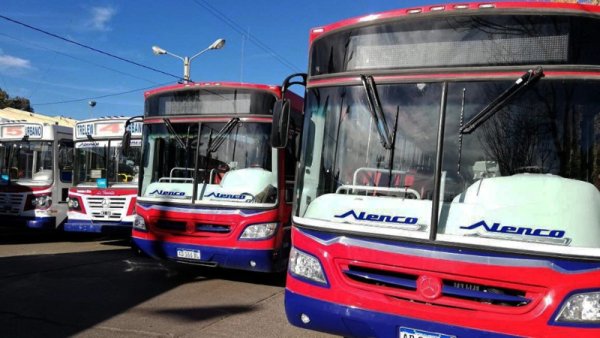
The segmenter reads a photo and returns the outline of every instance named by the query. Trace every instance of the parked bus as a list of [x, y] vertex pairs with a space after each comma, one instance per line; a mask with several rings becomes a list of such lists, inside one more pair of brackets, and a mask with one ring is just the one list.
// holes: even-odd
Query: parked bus
[[[138, 184], [138, 177], [142, 151], [141, 147], [142, 123], [140, 119], [119, 116], [85, 120], [76, 124], [73, 139], [75, 143], [74, 174], [74, 185], [69, 191], [69, 205], [68, 220], [64, 226], [64, 231], [75, 232], [94, 232], [98, 233], [125, 230], [130, 231], [133, 223]], [[122, 150], [122, 137], [126, 129], [132, 134], [130, 146], [125, 154]]]
[[160, 88], [145, 93], [145, 107], [140, 191], [137, 202], [137, 211], [132, 234], [134, 242], [142, 251], [153, 257], [179, 263], [267, 272], [285, 269], [289, 251], [291, 203], [297, 152], [302, 120], [301, 113], [302, 99], [291, 92], [286, 95], [293, 102], [290, 139], [287, 148], [278, 150], [270, 146], [269, 138], [271, 131], [273, 103], [281, 96], [280, 87], [274, 86], [220, 82], [181, 84]]
[[[304, 129], [292, 229], [292, 243], [285, 298], [286, 311], [289, 322], [303, 328], [354, 337], [600, 337], [600, 115], [598, 96], [600, 89], [600, 8], [593, 5], [540, 3], [452, 4], [392, 11], [348, 20], [311, 30]], [[276, 110], [273, 118], [285, 117], [285, 110]]]
[[73, 144], [72, 139], [72, 128], [55, 124], [37, 123], [15, 121], [0, 123], [0, 217], [5, 225], [25, 226], [30, 228], [45, 229], [54, 229], [63, 224], [67, 214], [67, 207], [66, 202], [68, 189], [71, 185]]

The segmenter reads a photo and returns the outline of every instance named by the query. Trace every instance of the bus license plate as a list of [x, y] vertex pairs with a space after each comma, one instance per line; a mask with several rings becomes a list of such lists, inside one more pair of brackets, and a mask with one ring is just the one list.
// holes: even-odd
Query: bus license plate
[[201, 255], [199, 250], [179, 249], [177, 249], [177, 257], [180, 258], [192, 259], [196, 260], [200, 260], [201, 259]]
[[405, 327], [401, 327], [400, 330], [399, 338], [456, 338], [456, 336], [452, 335], [448, 335], [440, 333], [432, 332]]

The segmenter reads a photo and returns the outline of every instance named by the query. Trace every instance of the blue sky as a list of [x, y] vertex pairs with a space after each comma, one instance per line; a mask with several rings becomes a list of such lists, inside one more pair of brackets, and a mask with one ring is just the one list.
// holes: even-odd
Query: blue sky
[[[156, 56], [151, 53], [151, 45], [157, 45], [181, 56], [190, 56], [205, 48], [218, 38], [224, 38], [228, 41], [222, 50], [210, 51], [193, 60], [191, 70], [191, 78], [196, 81], [240, 81], [258, 83], [279, 84], [284, 77], [294, 72], [307, 70], [308, 29], [347, 18], [386, 10], [442, 2], [418, 0], [399, 1], [381, 0], [326, 0], [312, 1], [282, 0], [278, 1], [256, 0], [249, 1], [233, 0], [128, 1], [2, 0], [0, 14], [50, 32], [177, 76], [182, 76], [182, 61], [166, 55]], [[140, 115], [143, 109], [143, 89], [129, 94], [96, 99], [97, 104], [91, 112], [87, 99], [147, 87], [155, 87], [174, 82], [174, 78], [129, 64], [56, 39], [0, 18], [0, 87], [13, 96], [29, 97], [36, 112], [51, 115], [62, 115], [81, 119], [93, 116], [120, 115]], [[210, 5], [294, 66], [286, 66], [269, 52], [258, 47], [209, 10]], [[79, 99], [83, 101], [59, 104], [49, 103]]]

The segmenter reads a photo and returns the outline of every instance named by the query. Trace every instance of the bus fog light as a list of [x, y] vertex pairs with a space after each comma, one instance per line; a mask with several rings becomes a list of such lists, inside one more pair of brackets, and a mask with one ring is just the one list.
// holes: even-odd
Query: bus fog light
[[591, 292], [587, 293], [580, 293], [572, 295], [568, 299], [563, 305], [556, 319], [556, 322], [577, 322], [600, 323], [600, 292]]
[[263, 239], [271, 237], [275, 232], [277, 228], [277, 223], [263, 223], [261, 224], [254, 224], [249, 226], [245, 229], [239, 239]]
[[300, 317], [301, 321], [305, 324], [308, 324], [310, 321], [310, 317], [307, 315], [303, 313], [302, 313]]
[[292, 248], [290, 252], [289, 267], [289, 272], [293, 275], [299, 276], [321, 284], [327, 284], [322, 267], [320, 262], [317, 258], [313, 256], [296, 249], [297, 248]]
[[249, 264], [250, 264], [251, 267], [256, 267], [256, 262], [252, 260], [251, 260]]
[[146, 227], [144, 218], [138, 215], [135, 215], [134, 218], [133, 224], [133, 228], [140, 230], [146, 231], [147, 229]]

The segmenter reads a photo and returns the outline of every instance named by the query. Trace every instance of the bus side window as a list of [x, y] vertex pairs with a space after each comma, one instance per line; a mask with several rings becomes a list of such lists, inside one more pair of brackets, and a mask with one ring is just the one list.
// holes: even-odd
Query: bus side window
[[62, 140], [59, 142], [58, 161], [58, 166], [59, 174], [61, 182], [72, 183], [73, 168], [74, 144], [72, 140]]

